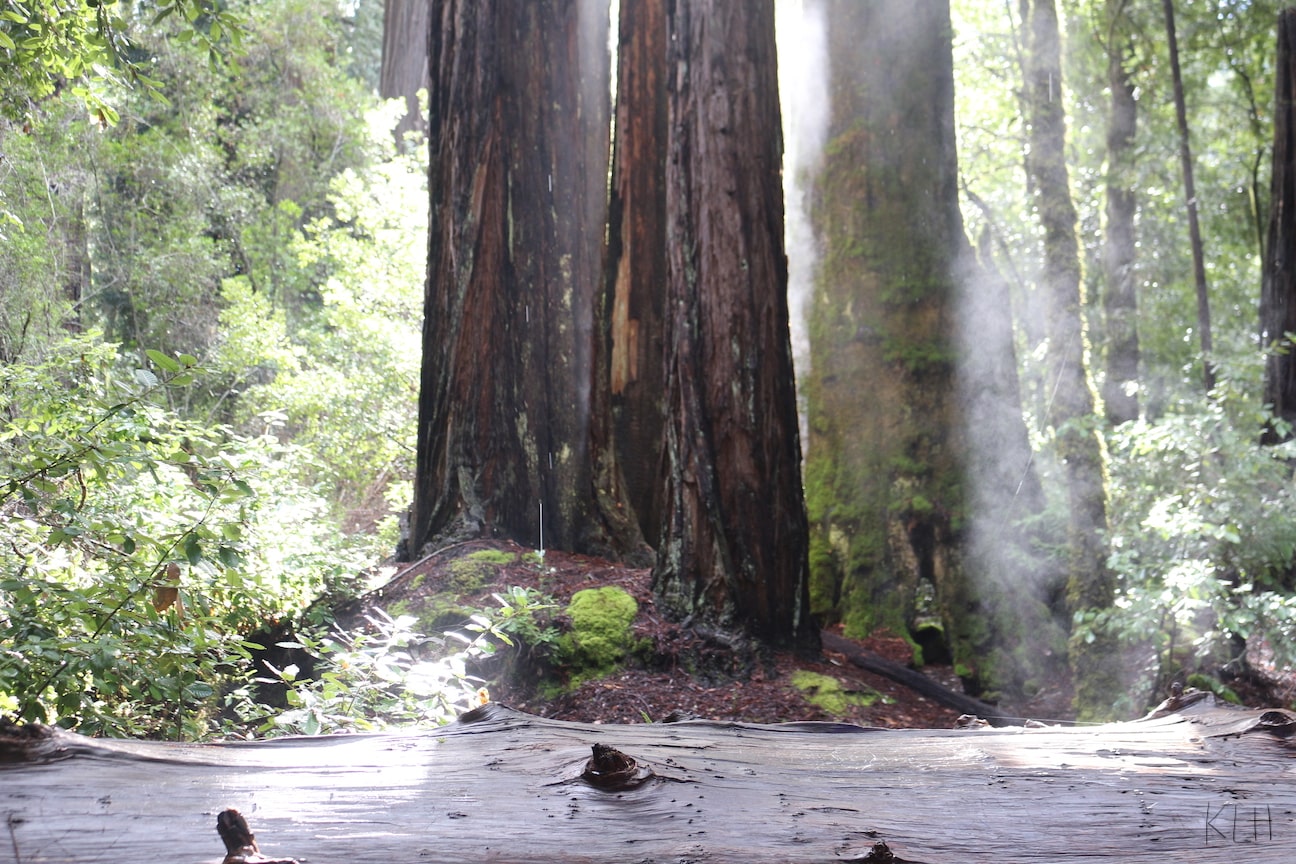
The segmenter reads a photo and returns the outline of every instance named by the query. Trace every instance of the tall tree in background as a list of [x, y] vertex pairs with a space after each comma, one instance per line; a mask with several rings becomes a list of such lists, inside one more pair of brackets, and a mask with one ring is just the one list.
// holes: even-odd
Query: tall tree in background
[[404, 98], [408, 110], [394, 131], [398, 143], [403, 141], [406, 132], [427, 133], [427, 127], [419, 109], [417, 94], [419, 89], [429, 89], [428, 46], [429, 20], [434, 4], [428, 0], [384, 0], [383, 34], [379, 83], [379, 94], [384, 98]]
[[[1065, 154], [1066, 126], [1062, 92], [1060, 35], [1055, 0], [1023, 1], [1027, 43], [1024, 74], [1029, 127], [1026, 169], [1043, 231], [1044, 258], [1041, 284], [1048, 297], [1048, 371], [1053, 387], [1049, 416], [1065, 478], [1068, 512], [1068, 604], [1073, 621], [1089, 622], [1113, 605], [1116, 579], [1107, 565], [1107, 495], [1104, 445], [1097, 431], [1094, 393], [1088, 370], [1082, 280], [1076, 229], [1077, 216], [1070, 190]], [[1114, 636], [1100, 627], [1092, 629], [1082, 626], [1070, 643], [1070, 660], [1076, 692], [1076, 706], [1080, 717], [1094, 719], [1109, 710], [1115, 694], [1123, 693]]]
[[666, 274], [666, 226], [665, 191], [667, 107], [666, 100], [666, 31], [665, 0], [620, 0], [618, 72], [607, 269], [611, 351], [611, 396], [616, 436], [630, 498], [646, 538], [656, 538], [660, 532], [660, 489], [663, 430], [663, 327]]
[[809, 613], [807, 590], [807, 528], [800, 476], [800, 451], [789, 329], [786, 262], [782, 236], [781, 140], [772, 0], [678, 0], [668, 11], [668, 148], [666, 168], [667, 264], [665, 395], [666, 417], [664, 507], [653, 587], [675, 613], [697, 615], [775, 643], [815, 646], [818, 638]]
[[526, 543], [614, 555], [638, 549], [641, 535], [624, 497], [612, 449], [608, 415], [595, 396], [606, 391], [606, 361], [593, 324], [606, 211], [609, 117], [608, 5], [596, 0], [545, 0], [520, 5], [493, 0], [444, 0], [433, 5], [429, 57], [433, 83], [430, 116], [430, 242], [415, 486], [406, 553], [412, 556], [435, 537], [504, 535]]
[[1139, 357], [1135, 271], [1135, 220], [1138, 204], [1133, 173], [1138, 112], [1135, 88], [1129, 69], [1133, 47], [1128, 8], [1131, 0], [1106, 0], [1104, 40], [1107, 54], [1107, 80], [1111, 99], [1107, 122], [1106, 205], [1106, 220], [1102, 256], [1104, 281], [1103, 306], [1106, 343], [1106, 375], [1102, 395], [1108, 421], [1115, 425], [1136, 419], [1139, 413], [1138, 383]]
[[[1296, 115], [1296, 9], [1285, 9], [1278, 17], [1275, 108], [1270, 211], [1265, 259], [1263, 263], [1260, 320], [1262, 347], [1267, 349], [1264, 383], [1264, 401], [1271, 405], [1274, 417], [1288, 424], [1296, 424], [1296, 351], [1288, 335], [1296, 331]], [[1291, 432], [1271, 426], [1264, 435], [1267, 442], [1276, 443], [1289, 437]]]
[[[1008, 548], [1019, 545], [1011, 520], [1033, 513], [1039, 498], [1022, 418], [1005, 284], [974, 263], [958, 205], [950, 12], [948, 2], [823, 2], [827, 22], [831, 102], [822, 168], [815, 180], [811, 218], [824, 257], [810, 306], [810, 369], [806, 375], [808, 414], [807, 493], [812, 529], [814, 611], [843, 617], [848, 635], [863, 635], [880, 626], [907, 633], [918, 616], [934, 616], [970, 691], [998, 690], [1020, 676], [995, 651], [1004, 622], [1047, 619], [1047, 612], [1015, 578], [1023, 574], [1009, 562]], [[960, 317], [968, 322], [969, 339], [960, 340]], [[1044, 627], [1017, 624], [1024, 632], [1043, 633]], [[920, 609], [919, 596], [935, 597]]]
[[1202, 355], [1204, 389], [1209, 393], [1214, 389], [1215, 371], [1212, 356], [1212, 333], [1208, 287], [1205, 271], [1203, 242], [1198, 215], [1198, 200], [1196, 192], [1185, 96], [1179, 54], [1177, 29], [1175, 23], [1173, 0], [1162, 0], [1172, 79], [1172, 84], [1179, 139], [1179, 147], [1186, 213], [1188, 221], [1197, 303], [1197, 324]]

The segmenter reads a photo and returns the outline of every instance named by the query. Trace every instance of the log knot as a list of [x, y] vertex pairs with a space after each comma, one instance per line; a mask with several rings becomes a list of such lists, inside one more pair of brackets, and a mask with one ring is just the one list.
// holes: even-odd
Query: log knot
[[592, 757], [587, 761], [582, 777], [590, 784], [602, 789], [615, 791], [635, 788], [654, 775], [652, 771], [647, 765], [641, 765], [631, 757], [610, 746], [596, 742], [592, 747]]
[[230, 808], [223, 811], [218, 815], [216, 829], [227, 851], [222, 864], [299, 864], [295, 859], [285, 858], [272, 858], [261, 854], [245, 817], [237, 810]]

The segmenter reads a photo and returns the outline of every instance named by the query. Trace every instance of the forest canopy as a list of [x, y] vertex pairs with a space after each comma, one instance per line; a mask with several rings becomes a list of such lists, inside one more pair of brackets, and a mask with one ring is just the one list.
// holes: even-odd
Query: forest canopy
[[[1083, 717], [1136, 716], [1178, 682], [1229, 694], [1228, 678], [1289, 668], [1296, 620], [1291, 419], [1274, 409], [1266, 368], [1291, 350], [1286, 333], [1261, 333], [1261, 281], [1292, 240], [1271, 239], [1279, 4], [1252, 0], [1073, 0], [1010, 4], [955, 0], [924, 5], [923, 41], [891, 45], [923, 62], [849, 71], [832, 37], [854, 32], [849, 3], [782, 0], [776, 5], [781, 107], [763, 105], [764, 144], [784, 144], [779, 200], [765, 196], [772, 245], [759, 248], [765, 279], [787, 279], [787, 303], [798, 394], [783, 380], [773, 398], [799, 406], [805, 504], [778, 504], [793, 535], [806, 518], [807, 608], [795, 612], [858, 638], [884, 628], [910, 641], [920, 665], [919, 631], [935, 628], [969, 690], [986, 699], [1028, 698], [1048, 677], [1090, 674], [1066, 660], [1099, 655], [1111, 686], [1081, 693]], [[436, 675], [411, 685], [413, 624], [396, 614], [361, 633], [337, 634], [331, 611], [386, 576], [417, 486], [421, 365], [455, 336], [426, 341], [430, 208], [439, 186], [437, 91], [378, 93], [397, 50], [382, 32], [392, 0], [114, 3], [7, 0], [0, 7], [0, 712], [95, 733], [195, 738], [442, 721], [479, 698], [467, 659], [514, 640], [549, 647], [544, 598], [518, 592], [478, 615]], [[646, 352], [652, 308], [619, 307], [617, 278], [597, 275], [600, 249], [586, 254], [593, 332], [553, 330], [554, 338], [609, 339], [526, 362], [600, 362], [592, 410], [609, 412], [589, 440], [633, 440], [654, 414], [630, 415], [634, 366], [617, 340], [633, 332]], [[612, 219], [574, 232], [633, 248], [615, 220], [670, 178], [674, 223], [731, 193], [666, 173], [665, 152], [684, 147], [661, 117], [660, 175], [636, 187], [616, 135], [632, 130], [613, 101], [603, 116], [585, 186], [612, 176]], [[689, 436], [687, 427], [578, 476], [605, 495], [621, 476], [639, 522], [615, 528], [652, 546], [671, 531], [656, 469]], [[274, 668], [289, 705], [265, 705], [249, 674], [249, 657], [286, 625], [334, 676], [297, 680], [298, 668]], [[615, 2], [598, 38], [572, 39], [628, 105], [637, 44]], [[1075, 295], [1067, 330], [1057, 324], [1055, 200], [1049, 188], [1069, 197]], [[1091, 445], [1103, 523], [1077, 528], [1078, 443]], [[917, 76], [850, 102], [832, 75], [891, 75]], [[637, 272], [685, 277], [696, 263], [661, 253]], [[1041, 172], [1048, 123], [1057, 123], [1060, 185]], [[1085, 597], [1074, 572], [1081, 539], [1102, 587]], [[1070, 414], [1060, 410], [1068, 369], [1093, 399]], [[587, 417], [554, 401], [554, 430]], [[572, 258], [543, 263], [536, 238], [536, 273], [558, 273]], [[1056, 14], [1056, 56], [1047, 61], [1049, 12]], [[524, 194], [553, 195], [537, 172]], [[401, 121], [422, 96], [420, 123]], [[1008, 491], [988, 504], [984, 483]], [[868, 438], [905, 426], [904, 439]], [[908, 3], [875, 3], [899, 17]]]

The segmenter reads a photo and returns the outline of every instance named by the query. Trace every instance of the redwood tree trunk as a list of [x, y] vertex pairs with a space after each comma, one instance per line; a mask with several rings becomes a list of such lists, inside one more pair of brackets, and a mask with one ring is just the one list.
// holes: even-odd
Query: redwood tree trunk
[[807, 586], [807, 527], [800, 476], [800, 452], [789, 329], [786, 262], [782, 237], [781, 140], [772, 0], [677, 0], [667, 13], [669, 133], [666, 175], [667, 243], [665, 495], [654, 587], [675, 613], [696, 615], [774, 643], [816, 646], [818, 636], [809, 616]]
[[609, 235], [608, 269], [611, 346], [611, 393], [616, 435], [630, 498], [646, 537], [655, 538], [660, 534], [663, 415], [663, 311], [666, 277], [665, 214], [666, 120], [666, 29], [665, 0], [620, 0], [618, 74]]
[[966, 434], [957, 388], [956, 271], [968, 250], [958, 205], [953, 110], [953, 73], [949, 10], [947, 2], [829, 0], [826, 4], [830, 104], [825, 151], [812, 196], [811, 219], [823, 258], [810, 306], [811, 367], [807, 377], [808, 428], [807, 491], [813, 527], [815, 612], [832, 608], [844, 619], [848, 635], [862, 636], [880, 626], [902, 634], [913, 625], [919, 593], [933, 594], [943, 632], [974, 691], [987, 679], [990, 626], [978, 606], [964, 566]]
[[1128, 34], [1128, 0], [1108, 0], [1108, 83], [1111, 93], [1107, 132], [1106, 223], [1102, 260], [1105, 283], [1103, 302], [1106, 344], [1106, 378], [1103, 390], [1103, 400], [1107, 418], [1113, 425], [1136, 419], [1139, 413], [1138, 382], [1139, 349], [1135, 263], [1135, 218], [1137, 211], [1137, 194], [1133, 185], [1134, 149], [1138, 112], [1135, 90], [1127, 65], [1133, 39]]
[[[1064, 471], [1068, 506], [1068, 606], [1073, 621], [1092, 622], [1095, 616], [1111, 607], [1115, 590], [1115, 577], [1107, 565], [1107, 531], [1105, 457], [1094, 414], [1095, 398], [1087, 367], [1084, 303], [1074, 208], [1065, 158], [1065, 119], [1062, 90], [1060, 38], [1055, 0], [1024, 2], [1028, 43], [1025, 73], [1025, 93], [1030, 119], [1029, 148], [1026, 165], [1044, 235], [1043, 288], [1048, 297], [1048, 372], [1055, 386], [1048, 419], [1055, 432], [1058, 457]], [[1125, 692], [1120, 679], [1119, 652], [1111, 633], [1079, 627], [1070, 642], [1070, 660], [1076, 691], [1076, 706], [1082, 720], [1109, 716], [1114, 700]]]
[[605, 218], [609, 122], [608, 4], [592, 0], [546, 0], [517, 4], [494, 0], [443, 0], [433, 5], [429, 58], [434, 84], [430, 115], [430, 240], [416, 480], [407, 552], [413, 557], [428, 541], [447, 536], [506, 536], [526, 544], [613, 555], [637, 549], [641, 541], [631, 511], [622, 504], [605, 404], [593, 395], [606, 391], [606, 367], [593, 323]]
[[405, 98], [407, 113], [398, 124], [395, 133], [398, 144], [402, 143], [405, 131], [427, 132], [427, 128], [419, 109], [417, 93], [420, 88], [430, 89], [428, 50], [429, 21], [433, 4], [428, 0], [384, 0], [384, 11], [382, 51], [378, 93], [384, 98]]
[[[1271, 405], [1274, 418], [1286, 424], [1296, 423], [1296, 351], [1287, 334], [1296, 332], [1296, 115], [1296, 8], [1281, 11], [1278, 21], [1278, 46], [1270, 213], [1262, 282], [1260, 321], [1262, 346], [1271, 350], [1266, 357], [1264, 399]], [[1271, 425], [1264, 437], [1269, 444], [1290, 438], [1290, 429]]]

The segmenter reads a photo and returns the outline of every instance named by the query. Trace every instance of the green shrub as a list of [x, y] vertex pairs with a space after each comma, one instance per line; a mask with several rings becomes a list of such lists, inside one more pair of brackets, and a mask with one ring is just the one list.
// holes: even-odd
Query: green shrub
[[193, 357], [148, 352], [148, 368], [90, 336], [70, 340], [38, 365], [0, 365], [0, 390], [9, 395], [0, 423], [0, 613], [0, 703], [25, 719], [53, 722], [91, 734], [198, 738], [213, 731], [220, 693], [241, 681], [248, 650], [241, 635], [272, 619], [298, 614], [327, 587], [360, 570], [366, 559], [318, 518], [327, 508], [316, 495], [291, 483], [293, 451], [267, 436], [249, 438], [182, 420], [163, 405], [165, 391], [189, 388], [201, 373]]

